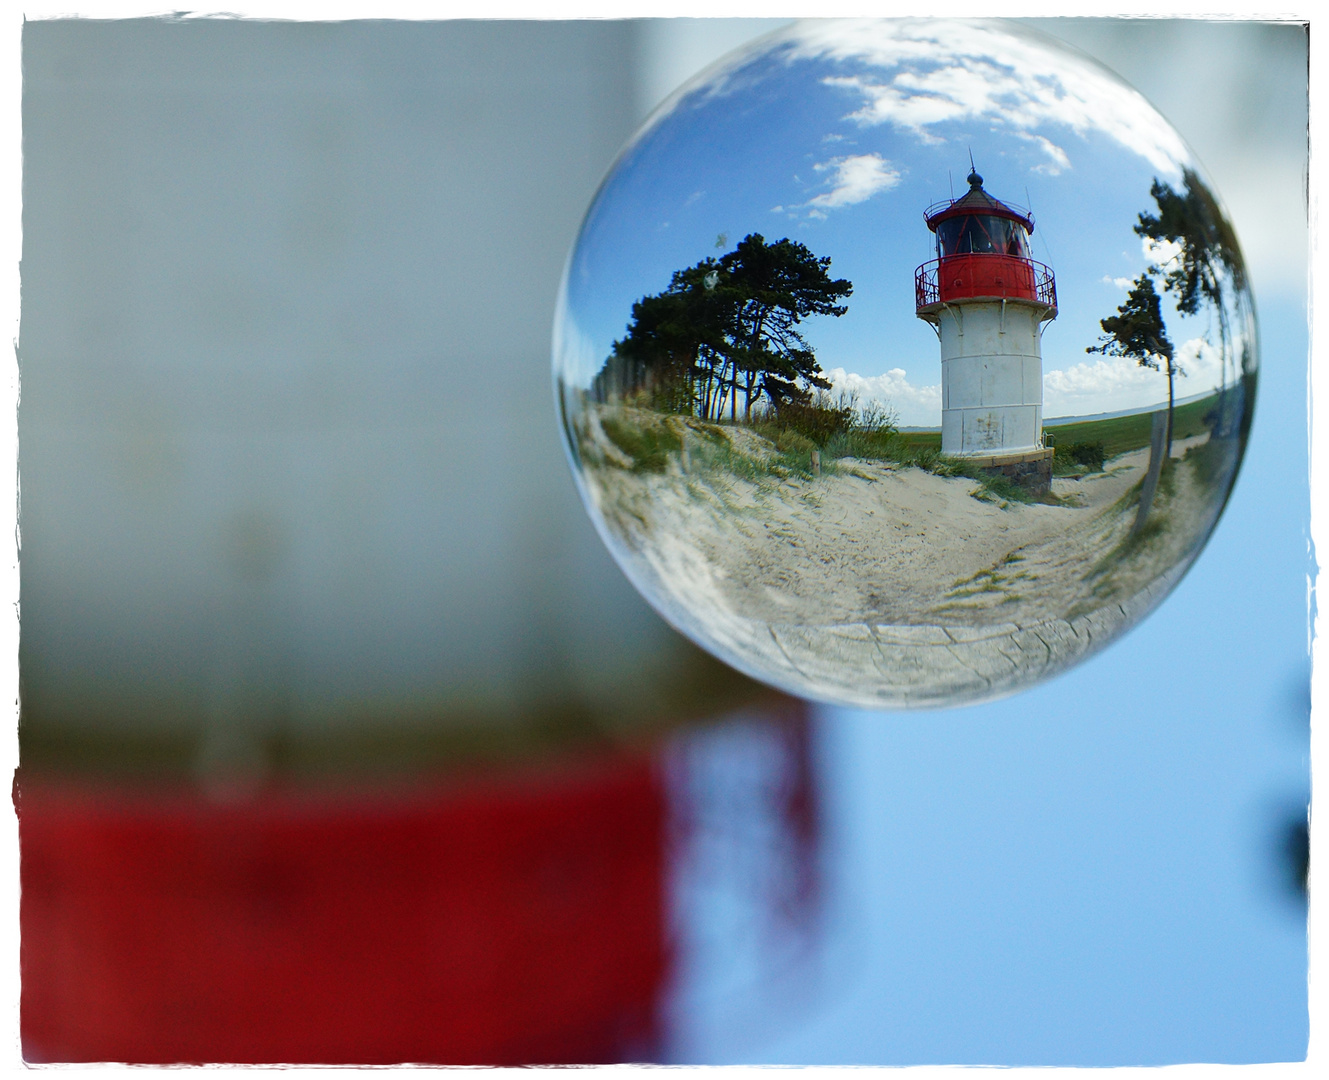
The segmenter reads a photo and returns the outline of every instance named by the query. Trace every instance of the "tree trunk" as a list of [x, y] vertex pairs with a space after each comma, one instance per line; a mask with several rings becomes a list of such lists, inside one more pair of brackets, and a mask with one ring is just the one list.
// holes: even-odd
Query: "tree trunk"
[[714, 356], [710, 355], [703, 373], [703, 386], [699, 399], [699, 414], [701, 418], [709, 421], [713, 396], [713, 386]]
[[750, 370], [748, 374], [749, 387], [747, 402], [745, 406], [745, 419], [750, 418], [751, 388], [758, 374], [756, 366], [753, 362], [754, 358], [761, 355], [758, 347], [760, 343], [761, 335], [764, 327], [765, 315], [763, 314], [757, 317], [754, 323], [751, 337], [749, 341], [749, 362]]
[[1167, 362], [1168, 392], [1169, 393], [1167, 425], [1165, 440], [1165, 447], [1164, 462], [1170, 461], [1173, 432], [1174, 396], [1174, 373], [1172, 360], [1168, 357]]
[[727, 360], [721, 364], [719, 371], [714, 376], [714, 390], [711, 401], [713, 408], [713, 415], [708, 415], [706, 419], [718, 421], [722, 418], [725, 399], [725, 374], [727, 367]]

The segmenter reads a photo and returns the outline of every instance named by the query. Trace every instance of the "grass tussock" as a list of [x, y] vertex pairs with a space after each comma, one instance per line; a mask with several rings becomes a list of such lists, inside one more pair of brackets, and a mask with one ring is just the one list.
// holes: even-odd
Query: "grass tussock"
[[634, 424], [621, 417], [609, 415], [602, 418], [601, 427], [612, 444], [633, 462], [631, 466], [633, 472], [663, 472], [669, 463], [670, 455], [682, 451], [683, 437], [664, 423]]
[[1192, 467], [1196, 480], [1209, 492], [1221, 490], [1229, 484], [1238, 461], [1238, 445], [1235, 439], [1212, 438], [1188, 449], [1181, 460]]
[[970, 479], [978, 485], [973, 497], [1002, 506], [1040, 502], [1062, 505], [1067, 501], [1054, 495], [1036, 496], [1004, 476], [940, 453], [940, 440], [898, 431], [894, 415], [874, 402], [862, 404], [850, 393], [833, 398], [823, 391], [805, 403], [759, 414], [746, 423], [724, 424], [629, 405], [602, 415], [600, 424], [608, 440], [625, 461], [608, 461], [640, 473], [662, 473], [674, 460], [685, 473], [721, 473], [755, 483], [787, 479], [811, 480], [841, 473], [873, 479], [852, 467], [852, 461], [880, 462], [903, 467], [915, 467], [941, 477]]
[[938, 612], [968, 610], [978, 610], [995, 603], [1005, 604], [1019, 602], [1024, 596], [1015, 590], [1018, 583], [1034, 581], [1034, 575], [1019, 566], [1024, 560], [1024, 556], [1013, 550], [992, 566], [978, 571], [966, 578], [956, 581], [946, 594], [946, 601], [933, 610]]
[[1076, 477], [1103, 471], [1107, 455], [1106, 444], [1101, 440], [1091, 442], [1079, 442], [1057, 445], [1054, 452], [1053, 465], [1054, 475]]

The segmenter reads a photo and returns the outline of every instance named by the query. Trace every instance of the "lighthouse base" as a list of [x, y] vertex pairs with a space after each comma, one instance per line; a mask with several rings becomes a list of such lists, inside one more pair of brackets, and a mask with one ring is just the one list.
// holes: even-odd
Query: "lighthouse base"
[[1052, 466], [1054, 450], [1049, 448], [1036, 451], [986, 457], [969, 456], [964, 459], [969, 463], [982, 469], [990, 475], [1000, 476], [1034, 496], [1048, 495], [1051, 491]]

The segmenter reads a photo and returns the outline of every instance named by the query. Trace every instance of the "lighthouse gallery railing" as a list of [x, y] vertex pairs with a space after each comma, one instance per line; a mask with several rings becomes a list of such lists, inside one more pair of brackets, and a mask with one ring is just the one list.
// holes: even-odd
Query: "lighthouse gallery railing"
[[951, 256], [923, 264], [916, 271], [916, 306], [921, 310], [937, 304], [955, 300], [984, 297], [1028, 300], [1043, 304], [1055, 311], [1057, 307], [1055, 282], [1052, 270], [1044, 264], [1014, 256], [975, 253]]

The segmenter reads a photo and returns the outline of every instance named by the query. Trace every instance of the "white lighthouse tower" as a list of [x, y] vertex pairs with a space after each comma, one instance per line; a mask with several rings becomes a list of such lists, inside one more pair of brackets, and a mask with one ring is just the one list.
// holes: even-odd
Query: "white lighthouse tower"
[[934, 327], [940, 340], [942, 375], [942, 452], [999, 470], [1028, 486], [1048, 490], [1052, 450], [1043, 446], [1041, 331], [1058, 313], [1052, 270], [1030, 258], [1028, 238], [1034, 227], [1032, 216], [996, 200], [983, 190], [983, 179], [974, 171], [968, 176], [969, 191], [960, 198], [930, 207], [925, 213], [926, 224], [936, 237], [937, 257], [916, 271], [916, 314]]

